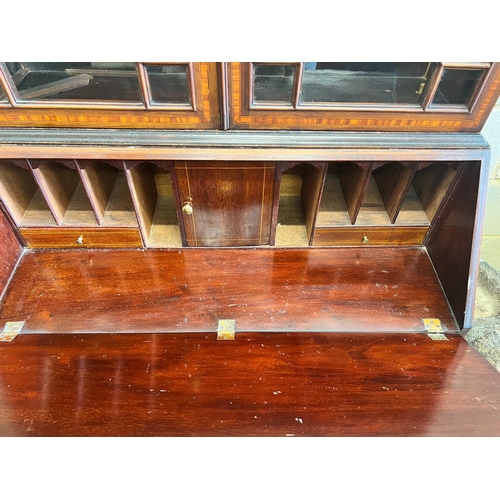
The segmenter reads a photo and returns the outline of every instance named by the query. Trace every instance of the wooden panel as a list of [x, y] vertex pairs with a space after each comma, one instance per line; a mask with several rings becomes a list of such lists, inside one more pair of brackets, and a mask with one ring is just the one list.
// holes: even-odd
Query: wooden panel
[[108, 164], [101, 162], [93, 162], [87, 165], [84, 162], [80, 163], [75, 161], [79, 169], [82, 181], [84, 185], [97, 218], [99, 224], [102, 224], [106, 208], [108, 204], [116, 181], [118, 176], [118, 171]]
[[0, 161], [0, 199], [16, 223], [19, 225], [35, 194], [38, 188], [31, 172], [28, 168], [24, 169], [7, 161]]
[[147, 162], [143, 162], [125, 170], [129, 186], [142, 235], [146, 246], [148, 245], [156, 207], [158, 196], [155, 180], [154, 169], [154, 165]]
[[41, 162], [41, 161], [28, 160], [31, 166], [34, 175], [54, 218], [59, 226], [61, 225], [66, 212], [77, 187], [80, 181], [78, 173], [74, 170], [68, 168], [56, 162], [52, 161]]
[[183, 335], [19, 335], [12, 344], [1, 345], [0, 385], [4, 388], [0, 410], [0, 436], [384, 436], [500, 436], [500, 374], [458, 335], [449, 336], [449, 341], [433, 341], [425, 335], [341, 334], [299, 333], [237, 334], [234, 342], [216, 341], [214, 333]]
[[174, 162], [181, 206], [190, 202], [194, 212], [190, 215], [183, 214], [187, 246], [244, 246], [269, 244], [273, 203], [275, 163], [243, 162]]
[[148, 245], [151, 248], [158, 248], [179, 247], [183, 246], [180, 227], [178, 218], [176, 202], [176, 191], [173, 185], [175, 180], [172, 176], [173, 169], [169, 172], [159, 167], [154, 170], [155, 180], [158, 197], [156, 208]]
[[275, 249], [263, 248], [154, 250], [67, 251], [30, 252], [25, 256], [13, 280], [10, 294], [0, 314], [0, 319], [26, 318], [25, 332], [39, 333], [192, 332], [215, 332], [218, 319], [235, 318], [238, 331], [340, 331], [423, 332], [423, 317], [438, 317], [447, 331], [456, 331], [455, 322], [426, 252], [419, 248], [378, 248], [375, 256], [373, 248]]
[[75, 190], [61, 223], [62, 226], [77, 227], [94, 227], [98, 225], [98, 223], [93, 209], [84, 186], [80, 181]]
[[19, 227], [42, 227], [57, 226], [57, 224], [40, 189], [38, 189], [35, 194], [22, 219], [19, 224]]
[[[471, 300], [467, 308], [467, 300], [474, 297], [475, 285], [471, 271], [477, 264], [479, 256], [475, 256], [474, 262], [470, 262], [473, 250], [472, 245], [477, 214], [476, 210], [478, 197], [480, 175], [484, 175], [480, 196], [484, 197], [486, 193], [488, 170], [485, 166], [482, 173], [479, 162], [470, 162], [462, 170], [443, 209], [429, 234], [427, 245], [428, 252], [459, 324], [462, 328], [470, 328], [472, 323], [474, 300]], [[477, 227], [479, 234], [481, 234], [481, 227]]]
[[436, 163], [416, 172], [412, 183], [416, 193], [419, 198], [421, 204], [427, 215], [429, 221], [432, 222], [443, 202], [452, 188], [457, 174], [457, 170], [446, 164]]
[[326, 162], [320, 168], [310, 165], [306, 165], [301, 193], [302, 204], [304, 212], [305, 222], [308, 237], [308, 241], [312, 241], [316, 220], [323, 191], [327, 166]]
[[415, 172], [417, 165], [413, 164], [390, 163], [373, 170], [373, 176], [376, 182], [387, 213], [391, 224], [395, 222], [410, 186], [411, 181]]
[[413, 187], [410, 185], [406, 196], [404, 200], [399, 213], [395, 222], [395, 225], [429, 225], [429, 221], [417, 195]]
[[361, 205], [367, 188], [371, 173], [371, 166], [363, 165], [364, 168], [357, 164], [353, 163], [343, 163], [338, 165], [338, 176], [344, 198], [352, 225], [356, 222]]
[[4, 209], [0, 202], [0, 299], [3, 295], [7, 285], [12, 275], [16, 265], [22, 254], [23, 248], [3, 211]]
[[[299, 172], [295, 173], [296, 169], [291, 172], [286, 170], [281, 176], [281, 172], [276, 176], [275, 185], [275, 197], [273, 203], [274, 207], [273, 211], [272, 232], [275, 231], [274, 240], [272, 235], [270, 245], [289, 247], [304, 246], [309, 246], [309, 238], [307, 234], [301, 195], [303, 179], [303, 169]], [[282, 167], [278, 165], [277, 169]]]
[[328, 173], [326, 176], [320, 205], [316, 221], [316, 226], [347, 226], [351, 225], [351, 222], [338, 177], [338, 174], [332, 173]]
[[179, 110], [129, 109], [131, 107], [122, 105], [122, 109], [115, 109], [119, 106], [101, 103], [62, 105], [55, 105], [51, 102], [23, 105], [13, 109], [0, 108], [0, 127], [47, 127], [113, 129], [124, 128], [173, 129], [211, 129], [220, 128], [218, 77], [216, 63], [203, 62], [199, 63], [193, 62], [195, 91], [197, 107], [196, 111], [190, 110]]
[[142, 242], [139, 230], [130, 228], [58, 228], [54, 229], [50, 228], [22, 228], [21, 232], [29, 248], [131, 248], [142, 247]]
[[390, 221], [376, 183], [373, 177], [370, 177], [366, 186], [365, 192], [359, 210], [356, 222], [357, 225], [364, 226], [390, 225]]
[[[429, 227], [380, 227], [366, 226], [364, 227], [351, 227], [329, 228], [317, 227], [315, 233], [313, 242], [313, 246], [361, 245], [421, 245]], [[365, 236], [369, 240], [365, 243]]]

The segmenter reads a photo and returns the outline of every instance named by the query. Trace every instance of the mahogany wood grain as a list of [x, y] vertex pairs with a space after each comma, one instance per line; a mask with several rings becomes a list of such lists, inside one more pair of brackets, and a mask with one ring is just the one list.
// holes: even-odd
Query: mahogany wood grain
[[314, 235], [313, 246], [359, 245], [410, 245], [412, 246], [421, 245], [429, 228], [426, 226], [421, 227], [417, 226], [407, 227], [402, 226], [382, 227], [368, 226], [362, 227], [351, 227], [327, 228], [317, 227]]
[[383, 165], [374, 165], [374, 169], [372, 174], [376, 182], [382, 199], [391, 223], [395, 223], [409, 189], [412, 179], [417, 167], [417, 163], [394, 163], [396, 162]]
[[5, 209], [0, 202], [0, 298], [3, 296], [4, 292], [23, 251], [23, 247], [18, 239], [14, 230], [10, 224], [4, 211]]
[[471, 261], [472, 247], [477, 213], [479, 181], [482, 169], [484, 187], [479, 196], [485, 197], [487, 169], [478, 162], [468, 162], [457, 175], [459, 179], [454, 184], [450, 194], [427, 238], [427, 249], [455, 316], [461, 328], [468, 328], [472, 327], [473, 311], [475, 284], [472, 280], [471, 266], [478, 264]]
[[285, 331], [420, 332], [424, 330], [422, 318], [438, 317], [447, 331], [457, 331], [457, 327], [427, 254], [423, 248], [385, 247], [377, 248], [350, 248], [278, 249], [260, 248], [127, 250], [53, 250], [27, 252], [9, 287], [10, 293], [0, 314], [2, 320], [26, 320], [25, 333], [70, 333], [87, 332], [102, 333], [215, 332], [219, 319], [235, 319], [237, 331]]
[[28, 247], [33, 249], [38, 248], [42, 249], [45, 248], [142, 248], [143, 245], [139, 229], [129, 228], [120, 228], [100, 227], [90, 228], [86, 227], [78, 228], [62, 228], [22, 228], [20, 231], [25, 240]]
[[304, 172], [304, 176], [302, 184], [301, 195], [302, 204], [308, 238], [308, 241], [311, 242], [314, 236], [314, 231], [325, 182], [325, 178], [328, 165], [326, 162], [314, 166], [307, 163]]
[[405, 334], [386, 336], [382, 334], [239, 333], [234, 341], [216, 341], [215, 334], [123, 335], [20, 335], [11, 343], [0, 344], [0, 436], [284, 436], [500, 436], [500, 374], [458, 335], [448, 335], [449, 341], [433, 341], [424, 334]]
[[193, 213], [182, 215], [188, 246], [237, 246], [268, 245], [270, 241], [274, 190], [275, 164], [271, 162], [174, 162], [181, 207], [190, 203]]

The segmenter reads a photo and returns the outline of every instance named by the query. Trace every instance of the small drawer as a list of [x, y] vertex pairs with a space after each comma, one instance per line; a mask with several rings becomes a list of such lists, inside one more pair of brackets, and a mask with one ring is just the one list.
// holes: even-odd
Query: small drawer
[[375, 245], [398, 246], [406, 245], [413, 246], [422, 244], [424, 238], [429, 228], [428, 226], [397, 227], [375, 227], [369, 226], [361, 227], [348, 226], [335, 228], [317, 227], [315, 230], [312, 246], [331, 246], [354, 245]]
[[59, 228], [22, 228], [20, 231], [26, 242], [28, 248], [137, 248], [143, 246], [139, 230], [135, 228]]

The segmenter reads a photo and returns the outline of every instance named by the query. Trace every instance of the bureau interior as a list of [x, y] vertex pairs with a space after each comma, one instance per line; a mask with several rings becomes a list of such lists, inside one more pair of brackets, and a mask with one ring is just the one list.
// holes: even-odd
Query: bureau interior
[[[173, 162], [163, 161], [155, 163], [150, 161], [30, 160], [0, 161], [0, 197], [15, 223], [26, 236], [29, 247], [33, 233], [29, 228], [46, 228], [54, 237], [53, 245], [59, 247], [58, 232], [61, 228], [103, 229], [110, 228], [139, 228], [141, 237], [139, 245], [154, 249], [186, 246], [184, 218], [196, 221], [208, 208], [200, 201], [192, 198], [191, 185], [187, 201], [176, 188], [176, 171]], [[316, 163], [298, 162], [290, 167], [271, 166], [276, 172], [274, 186], [267, 187], [275, 192], [274, 197], [251, 200], [262, 204], [260, 211], [274, 212], [277, 216], [269, 219], [271, 236], [268, 244], [284, 247], [299, 247], [323, 244], [315, 237], [316, 229], [336, 231], [338, 244], [352, 244], [350, 233], [358, 229], [389, 228], [394, 230], [392, 239], [374, 239], [373, 244], [405, 244], [405, 239], [393, 239], [400, 227], [414, 228], [419, 236], [411, 243], [421, 243], [464, 164], [459, 162], [327, 162]], [[250, 224], [248, 218], [256, 213], [256, 208], [242, 209], [251, 183], [258, 182], [261, 171], [241, 179], [243, 199], [223, 197], [228, 188], [223, 177], [213, 168], [215, 184], [211, 195], [219, 209], [241, 217], [233, 223], [242, 226]], [[187, 215], [182, 210], [186, 202], [194, 211]], [[241, 169], [252, 168], [252, 161]], [[50, 247], [50, 237], [44, 242]], [[371, 243], [364, 238], [359, 243]], [[265, 202], [272, 205], [264, 208]]]
[[[26, 332], [136, 332], [215, 331], [218, 319], [234, 318], [240, 329], [250, 331], [423, 331], [423, 318], [439, 317], [446, 331], [458, 331], [469, 326], [473, 297], [468, 289], [477, 197], [480, 161], [419, 161], [239, 162], [194, 162], [131, 160], [5, 159], [0, 162], [0, 196], [4, 214], [27, 248], [3, 296], [0, 319], [7, 321], [26, 320]], [[230, 245], [215, 245], [217, 230], [233, 236]], [[243, 239], [260, 243], [238, 244]], [[206, 224], [213, 216], [218, 224]], [[449, 270], [450, 258], [454, 262], [452, 274]]]

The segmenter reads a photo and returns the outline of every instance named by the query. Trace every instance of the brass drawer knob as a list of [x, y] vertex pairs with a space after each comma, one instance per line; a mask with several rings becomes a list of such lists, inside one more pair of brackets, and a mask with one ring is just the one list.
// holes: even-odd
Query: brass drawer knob
[[182, 212], [186, 215], [190, 215], [193, 213], [193, 209], [190, 203], [188, 201], [182, 208]]
[[83, 236], [80, 235], [77, 239], [76, 242], [77, 244], [82, 245], [83, 243]]
[[364, 243], [368, 243], [369, 242], [369, 238], [365, 235], [364, 234], [362, 242]]

